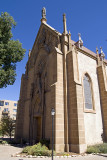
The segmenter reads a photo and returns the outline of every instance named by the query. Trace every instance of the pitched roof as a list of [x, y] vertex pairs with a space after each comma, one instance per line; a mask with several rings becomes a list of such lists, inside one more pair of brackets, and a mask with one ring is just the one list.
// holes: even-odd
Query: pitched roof
[[[85, 51], [86, 53], [96, 58], [98, 58], [96, 56], [97, 54], [87, 48], [83, 46], [81, 50]], [[71, 41], [72, 45], [75, 45], [76, 42], [72, 40]], [[107, 63], [107, 59], [104, 59], [104, 62]], [[77, 46], [77, 48], [78, 48], [78, 47]]]
[[[38, 33], [39, 35], [40, 29], [41, 31], [42, 26], [46, 26], [48, 28], [52, 31], [53, 31], [53, 33], [58, 35], [61, 36], [62, 34], [56, 30], [48, 24], [46, 23], [42, 23], [41, 25]], [[81, 50], [82, 50], [91, 56], [95, 57], [96, 59], [96, 53], [95, 53], [87, 48], [83, 46]], [[76, 42], [72, 40], [71, 39], [71, 44], [74, 45], [76, 44]], [[105, 58], [104, 62], [107, 63], [107, 60]], [[35, 42], [36, 42], [38, 36], [37, 34], [37, 36]], [[77, 48], [79, 49], [78, 46]], [[34, 46], [33, 45], [33, 47], [34, 47]]]

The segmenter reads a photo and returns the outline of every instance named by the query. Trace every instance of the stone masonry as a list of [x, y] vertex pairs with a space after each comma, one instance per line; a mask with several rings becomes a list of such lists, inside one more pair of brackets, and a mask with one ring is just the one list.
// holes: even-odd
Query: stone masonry
[[62, 152], [66, 151], [82, 153], [86, 151], [87, 145], [90, 145], [107, 141], [107, 60], [104, 59], [104, 54], [101, 47], [101, 54], [98, 53], [98, 49], [96, 50], [97, 54], [91, 51], [83, 46], [83, 42], [81, 38], [81, 34], [79, 34], [79, 40], [75, 43], [71, 38], [71, 33], [67, 31], [66, 18], [65, 13], [63, 16], [63, 26], [64, 30], [62, 34], [57, 31], [53, 28], [47, 24], [46, 14], [46, 10], [44, 7], [42, 11], [42, 15], [41, 24], [37, 36], [32, 49], [29, 53], [29, 57], [28, 61], [26, 65], [26, 72], [22, 76], [21, 84], [20, 97], [18, 104], [18, 108], [15, 139], [19, 141], [23, 140], [30, 143], [30, 144], [34, 144], [38, 142], [42, 139], [50, 140], [50, 149], [52, 144], [52, 120], [51, 111], [53, 107], [55, 109], [54, 128], [54, 147], [57, 152]]

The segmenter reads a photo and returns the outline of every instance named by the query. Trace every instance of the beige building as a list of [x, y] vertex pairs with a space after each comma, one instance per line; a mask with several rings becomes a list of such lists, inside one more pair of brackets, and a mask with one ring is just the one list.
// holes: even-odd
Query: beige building
[[52, 120], [51, 111], [53, 107], [55, 109], [54, 134], [55, 135], [54, 140], [55, 151], [69, 151], [82, 153], [86, 150], [87, 146], [105, 141], [107, 142], [107, 60], [104, 59], [104, 54], [102, 50], [98, 52], [98, 50], [96, 47], [96, 54], [83, 46], [83, 42], [79, 33], [79, 40], [75, 43], [71, 38], [71, 33], [67, 31], [66, 20], [65, 13], [63, 16], [63, 24], [64, 30], [62, 34], [57, 31], [53, 28], [47, 24], [46, 15], [46, 11], [43, 7], [42, 14], [41, 25], [38, 32], [37, 36], [32, 49], [29, 53], [29, 58], [26, 67], [26, 72], [22, 76], [21, 84], [20, 97], [18, 104], [18, 109], [16, 131], [16, 139], [23, 139], [33, 144], [37, 142], [41, 139], [50, 139], [50, 148], [52, 141]]
[[17, 101], [5, 100], [0, 100], [0, 120], [2, 116], [5, 115], [9, 115], [12, 119], [16, 120], [17, 108]]

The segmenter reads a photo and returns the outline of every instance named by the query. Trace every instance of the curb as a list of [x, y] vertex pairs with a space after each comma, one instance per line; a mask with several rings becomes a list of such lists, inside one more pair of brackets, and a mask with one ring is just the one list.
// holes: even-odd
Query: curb
[[[11, 155], [11, 157], [18, 157], [31, 158], [49, 158], [51, 157], [45, 156], [38, 156], [26, 155], [22, 155], [19, 153]], [[89, 154], [84, 154], [82, 155], [77, 155], [63, 156], [54, 156], [54, 158], [66, 158], [77, 157], [81, 157], [79, 156], [83, 157], [81, 156], [87, 156]]]

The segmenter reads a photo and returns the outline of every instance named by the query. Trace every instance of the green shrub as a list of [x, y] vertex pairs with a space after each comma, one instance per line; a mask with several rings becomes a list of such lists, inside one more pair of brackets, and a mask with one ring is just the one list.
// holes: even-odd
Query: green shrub
[[99, 145], [100, 154], [101, 153], [107, 153], [107, 143], [106, 143]]
[[105, 144], [100, 144], [92, 146], [88, 146], [87, 151], [87, 153], [90, 153], [88, 154], [93, 153], [107, 153], [107, 143], [103, 143]]
[[97, 147], [93, 146], [89, 146], [87, 149], [87, 153], [90, 153], [88, 154], [93, 153], [99, 153], [99, 149]]
[[[47, 146], [40, 144], [42, 143], [38, 143], [38, 144], [32, 146], [28, 146], [24, 148], [22, 152], [25, 153], [27, 153], [28, 155], [32, 155], [35, 156], [33, 155], [40, 156], [51, 156], [52, 152], [52, 151], [47, 148], [49, 147], [45, 147]], [[54, 152], [54, 154], [55, 154], [55, 153]]]
[[63, 153], [63, 156], [69, 156], [69, 153]]
[[28, 153], [31, 148], [31, 146], [28, 146], [22, 149], [24, 150], [21, 152], [25, 153]]
[[[39, 143], [31, 147], [31, 149], [29, 150], [28, 154], [30, 154], [30, 155], [36, 155], [36, 156], [45, 156], [46, 154], [48, 154], [48, 148], [45, 145], [42, 146], [42, 144], [41, 143]], [[49, 156], [49, 155], [48, 156]]]
[[8, 142], [6, 141], [2, 141], [2, 144], [8, 144]]

